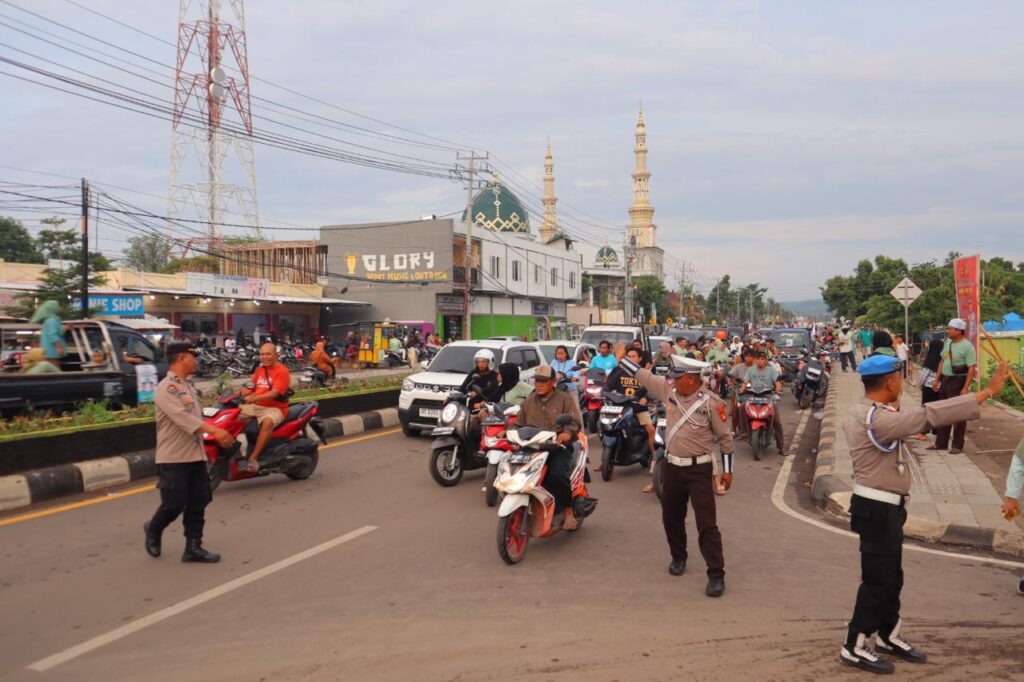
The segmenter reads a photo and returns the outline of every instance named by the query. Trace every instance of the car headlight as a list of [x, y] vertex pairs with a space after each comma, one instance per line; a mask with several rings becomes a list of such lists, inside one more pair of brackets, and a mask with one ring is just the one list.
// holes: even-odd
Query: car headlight
[[414, 382], [410, 379], [406, 378], [402, 383], [401, 390], [406, 392], [410, 392], [414, 390]]
[[455, 419], [458, 412], [458, 405], [454, 403], [449, 403], [442, 410], [440, 421], [443, 423], [447, 423], [451, 422]]

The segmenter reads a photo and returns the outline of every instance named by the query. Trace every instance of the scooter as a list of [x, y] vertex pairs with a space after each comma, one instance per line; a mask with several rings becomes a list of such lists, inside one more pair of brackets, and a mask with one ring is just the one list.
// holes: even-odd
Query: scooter
[[330, 379], [329, 375], [325, 372], [315, 367], [306, 367], [299, 378], [299, 382], [305, 384], [323, 388], [329, 383]]
[[469, 403], [475, 398], [459, 391], [452, 391], [448, 396], [442, 409], [438, 424], [431, 433], [433, 440], [429, 462], [429, 471], [434, 481], [444, 487], [457, 486], [465, 471], [486, 467], [488, 460], [486, 455], [478, 446], [480, 442], [479, 433], [472, 432], [472, 411]]
[[600, 412], [600, 431], [602, 442], [602, 463], [601, 474], [604, 481], [611, 480], [616, 466], [626, 466], [638, 464], [645, 468], [649, 467], [651, 460], [646, 431], [642, 428], [636, 416], [637, 410], [647, 410], [647, 407], [639, 404], [639, 400], [646, 396], [646, 390], [641, 387], [631, 396], [613, 392], [604, 395], [605, 403]]
[[386, 349], [384, 351], [383, 363], [382, 364], [389, 368], [395, 368], [408, 365], [409, 363], [407, 354], [405, 349], [397, 351]]
[[294, 480], [306, 479], [314, 472], [318, 464], [318, 443], [308, 436], [308, 429], [312, 429], [320, 443], [326, 444], [323, 421], [317, 415], [319, 409], [318, 402], [314, 401], [292, 404], [284, 420], [272, 433], [271, 438], [259, 458], [260, 469], [256, 472], [248, 472], [238, 454], [244, 452], [247, 460], [258, 437], [260, 427], [257, 421], [243, 422], [241, 418], [241, 393], [237, 391], [217, 397], [218, 408], [213, 408], [213, 414], [207, 416], [206, 422], [220, 427], [236, 438], [236, 444], [226, 450], [208, 433], [203, 433], [203, 445], [207, 457], [211, 491], [216, 489], [222, 481], [238, 481], [280, 472]]
[[812, 356], [806, 360], [793, 386], [793, 393], [801, 409], [805, 409], [818, 401], [827, 392], [828, 377], [823, 364], [819, 359]]
[[604, 404], [603, 397], [604, 386], [607, 380], [607, 372], [601, 368], [590, 368], [585, 372], [583, 385], [582, 398], [585, 402], [586, 425], [589, 433], [594, 434], [598, 433], [598, 422], [600, 411]]
[[755, 461], [760, 461], [771, 440], [774, 429], [775, 409], [775, 397], [771, 388], [758, 392], [747, 391], [744, 409], [748, 425], [748, 441], [752, 448]]
[[[508, 440], [519, 448], [500, 463], [495, 488], [506, 495], [498, 510], [497, 543], [499, 555], [507, 564], [516, 564], [524, 559], [530, 537], [549, 537], [561, 530], [564, 522], [564, 513], [555, 513], [555, 499], [541, 484], [548, 469], [547, 463], [549, 452], [566, 447], [556, 443], [556, 432], [527, 427], [508, 432]], [[589, 496], [585, 483], [586, 461], [585, 436], [580, 438], [573, 446], [573, 457], [570, 472], [573, 510], [578, 524], [576, 530], [581, 529], [585, 519], [595, 511], [598, 500]], [[571, 422], [571, 415], [560, 415], [555, 422], [563, 426]]]
[[499, 494], [494, 485], [500, 463], [515, 449], [504, 434], [510, 429], [514, 429], [520, 408], [518, 405], [510, 405], [502, 403], [494, 403], [486, 405], [488, 415], [481, 420], [482, 433], [481, 438], [481, 451], [486, 453], [487, 467], [484, 486], [485, 504], [489, 507], [496, 506]]

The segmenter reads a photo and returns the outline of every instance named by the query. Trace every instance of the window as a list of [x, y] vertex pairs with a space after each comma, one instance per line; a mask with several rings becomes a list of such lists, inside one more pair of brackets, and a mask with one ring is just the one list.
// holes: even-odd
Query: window
[[504, 362], [516, 364], [521, 370], [525, 369], [523, 356], [521, 350], [516, 349], [514, 350], [510, 350], [506, 352], [506, 356]]
[[539, 265], [534, 265], [534, 282], [538, 284], [541, 282], [541, 269]]
[[521, 280], [522, 275], [521, 270], [522, 263], [518, 260], [514, 260], [512, 264], [512, 280], [516, 282], [522, 281]]
[[499, 278], [501, 276], [500, 267], [500, 257], [496, 256], [490, 256], [490, 275], [495, 278]]
[[575, 271], [570, 271], [569, 276], [569, 289], [574, 290], [576, 286], [576, 275]]
[[528, 369], [536, 367], [541, 364], [540, 358], [535, 350], [531, 348], [526, 348], [521, 351], [524, 359], [524, 366], [521, 366], [521, 369]]
[[553, 267], [550, 271], [551, 279], [551, 286], [557, 286], [558, 274], [558, 269]]

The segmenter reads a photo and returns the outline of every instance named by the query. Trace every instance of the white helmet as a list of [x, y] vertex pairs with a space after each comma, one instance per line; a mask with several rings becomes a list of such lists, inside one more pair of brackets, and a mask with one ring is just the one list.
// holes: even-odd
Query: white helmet
[[489, 370], [494, 370], [495, 357], [492, 351], [488, 349], [480, 349], [474, 356], [474, 366], [480, 359], [486, 360], [488, 363]]

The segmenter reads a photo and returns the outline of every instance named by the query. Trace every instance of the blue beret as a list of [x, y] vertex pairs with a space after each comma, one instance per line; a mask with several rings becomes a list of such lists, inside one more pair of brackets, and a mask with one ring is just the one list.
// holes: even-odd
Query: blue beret
[[899, 361], [897, 358], [885, 355], [873, 355], [862, 361], [858, 367], [858, 370], [861, 376], [875, 376], [889, 374], [898, 371]]

